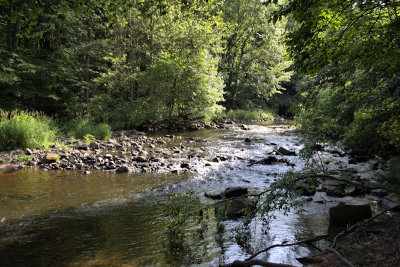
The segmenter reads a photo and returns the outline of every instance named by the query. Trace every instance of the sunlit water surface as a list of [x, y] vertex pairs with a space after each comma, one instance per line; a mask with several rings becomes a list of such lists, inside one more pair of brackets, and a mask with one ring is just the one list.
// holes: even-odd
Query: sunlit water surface
[[[165, 212], [167, 200], [171, 194], [191, 191], [200, 196], [202, 201], [209, 201], [203, 197], [204, 192], [224, 190], [228, 186], [245, 186], [255, 192], [264, 190], [283, 173], [289, 170], [300, 170], [303, 166], [303, 161], [297, 156], [286, 157], [296, 166], [291, 168], [285, 164], [247, 166], [250, 159], [264, 159], [267, 152], [281, 146], [297, 151], [301, 148], [298, 137], [290, 134], [286, 126], [251, 125], [251, 130], [245, 131], [236, 127], [229, 130], [207, 130], [185, 133], [171, 145], [190, 147], [203, 157], [190, 159], [190, 165], [197, 170], [193, 173], [174, 174], [170, 173], [156, 174], [140, 174], [136, 173], [120, 174], [105, 171], [93, 172], [87, 176], [77, 171], [49, 171], [29, 170], [0, 175], [0, 266], [218, 266], [219, 256], [223, 257], [225, 262], [242, 259], [261, 248], [284, 241], [293, 242], [312, 236], [325, 233], [327, 224], [327, 206], [314, 203], [307, 204], [303, 213], [290, 213], [286, 216], [279, 212], [275, 212], [275, 218], [269, 221], [268, 227], [263, 227], [260, 218], [256, 218], [250, 226], [246, 244], [237, 241], [233, 230], [242, 224], [238, 221], [226, 221], [224, 233], [217, 233], [214, 217], [209, 219], [209, 228], [202, 242], [187, 240], [187, 247], [182, 253], [172, 253], [168, 249], [165, 228], [166, 221]], [[299, 265], [295, 258], [309, 255], [310, 248], [296, 246], [283, 248], [275, 248], [259, 257], [273, 262]], [[232, 157], [228, 161], [220, 163], [205, 161], [218, 155]], [[207, 139], [205, 143], [185, 142], [186, 137]], [[174, 161], [187, 160], [187, 155], [183, 154]], [[244, 138], [251, 138], [251, 143], [244, 142]], [[205, 167], [206, 162], [212, 165]]]

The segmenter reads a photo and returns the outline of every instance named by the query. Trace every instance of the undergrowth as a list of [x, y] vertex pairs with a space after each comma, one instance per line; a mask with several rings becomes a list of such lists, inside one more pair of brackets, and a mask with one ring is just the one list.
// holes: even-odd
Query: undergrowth
[[267, 109], [262, 110], [261, 109], [257, 110], [230, 110], [226, 112], [222, 115], [223, 118], [236, 120], [245, 121], [266, 120], [273, 120], [273, 114], [271, 110], [265, 110]]
[[36, 112], [15, 111], [7, 112], [0, 110], [0, 150], [6, 150], [30, 148], [36, 148], [42, 146], [46, 147], [52, 144], [55, 140], [57, 129], [53, 121], [42, 113]]
[[73, 121], [68, 125], [69, 129], [67, 130], [69, 134], [76, 138], [83, 139], [87, 140], [88, 139], [92, 140], [94, 136], [94, 138], [99, 139], [106, 140], [110, 139], [112, 133], [111, 128], [108, 124], [104, 123], [99, 123], [97, 124], [87, 119], [80, 119]]

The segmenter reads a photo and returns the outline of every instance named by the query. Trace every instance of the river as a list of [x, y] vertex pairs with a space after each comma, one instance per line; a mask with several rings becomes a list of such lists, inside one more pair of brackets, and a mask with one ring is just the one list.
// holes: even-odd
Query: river
[[[0, 266], [218, 266], [219, 257], [223, 256], [225, 262], [242, 259], [254, 252], [269, 245], [285, 241], [292, 242], [325, 233], [327, 228], [327, 206], [316, 204], [305, 206], [305, 211], [298, 213], [292, 212], [285, 216], [280, 212], [275, 212], [275, 218], [271, 219], [267, 228], [261, 226], [259, 218], [253, 220], [246, 245], [236, 242], [233, 229], [241, 225], [240, 221], [231, 220], [225, 221], [225, 232], [217, 233], [214, 218], [209, 219], [209, 229], [201, 242], [189, 241], [185, 253], [172, 254], [166, 249], [167, 239], [165, 228], [166, 221], [165, 210], [168, 196], [174, 193], [194, 192], [205, 203], [211, 201], [203, 197], [204, 192], [217, 192], [231, 186], [244, 186], [254, 193], [266, 188], [282, 174], [290, 170], [302, 170], [305, 162], [297, 156], [286, 157], [296, 166], [282, 164], [249, 166], [249, 159], [259, 160], [266, 157], [266, 152], [283, 147], [300, 152], [299, 136], [293, 135], [287, 125], [277, 125], [257, 124], [246, 131], [237, 127], [226, 130], [203, 130], [179, 134], [183, 138], [177, 138], [175, 145], [183, 144], [193, 150], [200, 151], [203, 156], [190, 159], [194, 172], [178, 173], [136, 173], [118, 174], [106, 171], [94, 171], [87, 175], [80, 171], [55, 171], [25, 170], [0, 175]], [[263, 254], [260, 258], [273, 262], [300, 265], [295, 258], [308, 255], [311, 249], [304, 247], [273, 248], [268, 254]], [[226, 161], [220, 162], [204, 161], [215, 156], [226, 157]], [[184, 138], [202, 138], [208, 142], [186, 142]], [[173, 160], [188, 158], [185, 152]], [[244, 142], [245, 138], [250, 138], [252, 142]]]

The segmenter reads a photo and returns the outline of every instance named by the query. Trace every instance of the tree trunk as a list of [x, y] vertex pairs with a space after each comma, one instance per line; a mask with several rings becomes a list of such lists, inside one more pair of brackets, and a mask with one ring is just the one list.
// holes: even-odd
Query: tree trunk
[[12, 20], [13, 2], [13, 0], [9, 0], [8, 12], [7, 23], [7, 40], [6, 38], [7, 46], [8, 50], [12, 51], [12, 42], [11, 38], [12, 34], [12, 24], [11, 26]]
[[21, 2], [21, 5], [20, 14], [17, 21], [15, 25], [14, 31], [13, 38], [12, 50], [14, 51], [18, 48], [19, 44], [19, 35], [21, 31], [22, 19], [21, 13], [22, 14], [24, 13], [25, 5], [26, 0], [25, 2], [25, 0]]

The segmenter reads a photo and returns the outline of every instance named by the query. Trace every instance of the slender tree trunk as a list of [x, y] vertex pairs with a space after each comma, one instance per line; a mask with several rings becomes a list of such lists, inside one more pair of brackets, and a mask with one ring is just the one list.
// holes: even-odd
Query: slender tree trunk
[[[15, 25], [14, 31], [13, 40], [12, 50], [14, 51], [18, 48], [19, 44], [19, 35], [21, 31], [22, 20], [22, 16], [20, 15]], [[24, 13], [25, 5], [26, 0], [21, 2], [21, 6], [20, 13], [22, 14]]]
[[8, 50], [12, 51], [12, 24], [12, 18], [13, 4], [13, 0], [9, 0], [8, 12], [7, 23], [7, 37], [6, 42], [7, 40], [7, 46]]

